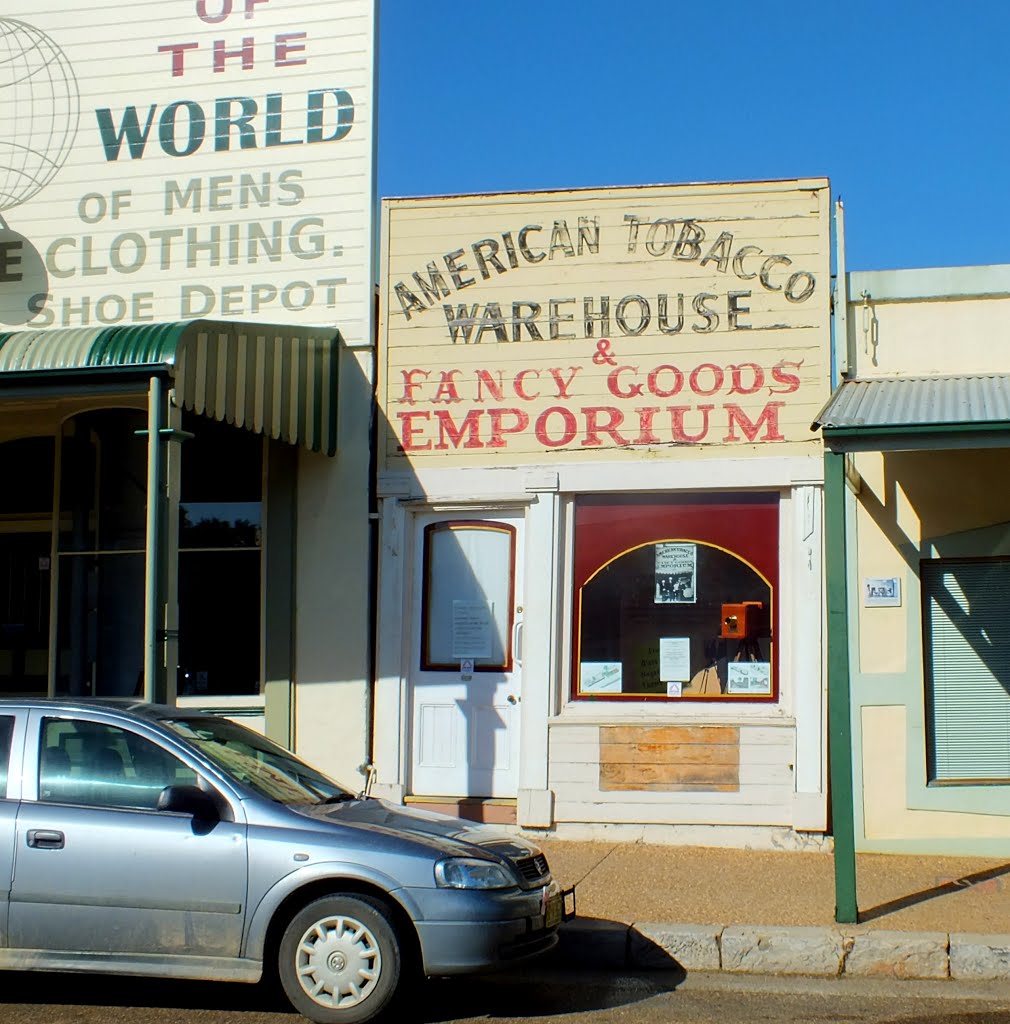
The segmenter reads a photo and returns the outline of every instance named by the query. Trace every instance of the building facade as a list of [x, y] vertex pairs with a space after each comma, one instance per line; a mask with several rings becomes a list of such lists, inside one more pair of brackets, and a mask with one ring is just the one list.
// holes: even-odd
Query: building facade
[[[1010, 674], [1005, 606], [1010, 507], [1006, 481], [1010, 388], [1005, 355], [1009, 337], [1010, 267], [990, 266], [848, 273], [847, 317], [838, 334], [842, 382], [818, 418], [832, 471], [842, 482], [835, 493], [834, 523], [827, 537], [829, 566], [834, 554], [844, 592], [836, 598], [845, 628], [830, 630], [832, 689], [847, 692], [853, 780], [852, 823], [854, 848], [866, 851], [1000, 855], [1010, 834], [1005, 794], [1010, 768]], [[850, 768], [843, 766], [835, 792], [844, 791]], [[836, 808], [836, 829], [845, 821]]]
[[374, 352], [374, 13], [371, 1], [174, 0], [141, 9], [48, 0], [0, 21], [5, 60], [0, 76], [0, 439], [0, 693], [157, 699], [208, 708], [246, 720], [346, 779], [368, 758], [368, 681], [371, 674], [369, 464]]
[[469, 803], [527, 828], [690, 841], [800, 844], [826, 829], [821, 517], [823, 468], [821, 441], [809, 425], [829, 394], [830, 311], [829, 188], [824, 179], [798, 181], [589, 190], [384, 201], [381, 239], [378, 482], [380, 505], [378, 666], [374, 710], [376, 791], [392, 798], [459, 807]]

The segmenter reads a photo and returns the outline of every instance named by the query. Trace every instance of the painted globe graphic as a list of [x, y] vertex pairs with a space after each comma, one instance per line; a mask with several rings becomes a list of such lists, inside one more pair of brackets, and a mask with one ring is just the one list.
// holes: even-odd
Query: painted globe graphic
[[55, 176], [68, 156], [77, 130], [79, 115], [79, 94], [76, 79], [65, 55], [45, 33], [21, 21], [0, 16], [0, 214], [30, 199]]

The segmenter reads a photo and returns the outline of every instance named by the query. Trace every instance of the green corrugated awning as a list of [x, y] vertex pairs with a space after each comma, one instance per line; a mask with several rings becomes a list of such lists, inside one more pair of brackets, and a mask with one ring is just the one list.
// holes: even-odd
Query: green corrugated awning
[[916, 448], [963, 447], [968, 443], [1007, 447], [1010, 441], [1010, 374], [970, 374], [927, 377], [892, 377], [849, 379], [839, 385], [811, 426], [812, 430], [822, 429], [826, 445], [835, 450], [900, 450]]
[[196, 320], [134, 326], [40, 330], [0, 333], [0, 383], [61, 382], [69, 391], [128, 369], [166, 374], [172, 381], [176, 404], [187, 410], [330, 455], [336, 454], [339, 339], [335, 329], [229, 321]]

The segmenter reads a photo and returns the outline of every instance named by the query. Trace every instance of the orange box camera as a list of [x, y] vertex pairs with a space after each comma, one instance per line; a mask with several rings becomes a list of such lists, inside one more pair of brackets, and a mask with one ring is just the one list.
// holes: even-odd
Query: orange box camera
[[757, 637], [760, 623], [760, 614], [763, 609], [763, 602], [757, 601], [746, 601], [741, 603], [722, 604], [721, 609], [721, 628], [720, 637], [726, 639], [744, 639]]

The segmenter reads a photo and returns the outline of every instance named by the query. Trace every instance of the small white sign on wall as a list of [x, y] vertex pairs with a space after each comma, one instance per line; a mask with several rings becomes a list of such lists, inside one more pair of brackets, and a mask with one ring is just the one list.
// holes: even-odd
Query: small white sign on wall
[[897, 607], [901, 605], [901, 594], [900, 579], [896, 577], [863, 577], [863, 607]]

